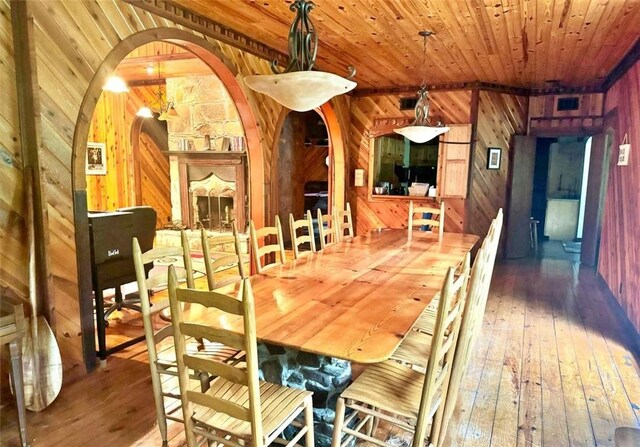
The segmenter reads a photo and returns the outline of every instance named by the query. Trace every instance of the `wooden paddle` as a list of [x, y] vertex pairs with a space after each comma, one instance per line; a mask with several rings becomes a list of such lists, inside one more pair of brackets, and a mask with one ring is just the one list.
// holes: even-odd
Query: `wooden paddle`
[[55, 336], [44, 316], [38, 315], [37, 295], [36, 261], [33, 198], [33, 174], [30, 167], [26, 167], [24, 172], [25, 180], [25, 189], [27, 200], [27, 224], [29, 251], [29, 299], [31, 310], [28, 329], [22, 341], [24, 388], [26, 409], [33, 411], [41, 411], [53, 402], [61, 390], [63, 371], [61, 356]]

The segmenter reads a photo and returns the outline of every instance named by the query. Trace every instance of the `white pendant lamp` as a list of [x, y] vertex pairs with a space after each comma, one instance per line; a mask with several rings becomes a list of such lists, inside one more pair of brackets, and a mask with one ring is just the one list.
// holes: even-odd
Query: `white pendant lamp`
[[448, 131], [449, 127], [444, 126], [440, 121], [434, 125], [429, 120], [429, 111], [428, 92], [426, 89], [425, 77], [426, 63], [426, 44], [427, 38], [434, 33], [430, 31], [420, 31], [419, 35], [423, 37], [423, 52], [422, 75], [422, 81], [420, 89], [418, 93], [418, 100], [415, 107], [415, 121], [410, 125], [402, 128], [394, 129], [395, 132], [402, 135], [411, 141], [419, 144], [424, 143]]
[[354, 89], [357, 84], [350, 80], [355, 74], [355, 69], [349, 66], [350, 72], [348, 77], [344, 78], [334, 74], [320, 71], [311, 71], [316, 61], [318, 38], [314, 26], [309, 17], [309, 13], [316, 6], [313, 2], [306, 0], [295, 0], [289, 8], [297, 13], [290, 30], [288, 39], [290, 62], [281, 74], [277, 69], [277, 61], [272, 62], [273, 75], [253, 75], [245, 77], [245, 83], [249, 88], [269, 96], [279, 103], [288, 108], [296, 111], [303, 112], [315, 109], [328, 101], [335, 96], [346, 93]]

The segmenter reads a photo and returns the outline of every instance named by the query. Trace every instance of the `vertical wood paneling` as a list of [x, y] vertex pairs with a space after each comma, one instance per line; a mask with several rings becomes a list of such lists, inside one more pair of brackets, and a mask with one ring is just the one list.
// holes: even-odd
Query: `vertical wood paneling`
[[[87, 175], [87, 201], [89, 210], [114, 210], [118, 208], [139, 205], [136, 201], [135, 169], [131, 136], [131, 130], [136, 117], [136, 111], [146, 103], [153, 101], [155, 93], [157, 87], [138, 87], [130, 89], [129, 94], [119, 94], [108, 92], [103, 92], [98, 102], [92, 118], [88, 141], [106, 144], [106, 157], [107, 171], [106, 175]], [[154, 170], [155, 166], [144, 163], [152, 160], [141, 160], [141, 171], [143, 175], [146, 169]]]
[[[116, 44], [136, 32], [160, 26], [183, 28], [118, 0], [71, 2], [54, 2], [43, 0], [29, 2], [36, 26], [35, 40], [37, 80], [40, 96], [40, 123], [43, 147], [41, 163], [48, 202], [50, 249], [49, 260], [54, 285], [48, 298], [55, 308], [56, 334], [67, 370], [82, 363], [82, 353], [77, 270], [75, 266], [75, 236], [72, 191], [72, 144], [76, 122], [84, 95], [100, 64]], [[9, 8], [6, 0], [0, 0], [0, 59], [7, 68], [0, 72], [3, 89], [3, 100], [0, 106], [0, 140], [2, 153], [0, 179], [3, 192], [0, 202], [1, 235], [9, 235], [10, 245], [3, 242], [0, 254], [2, 283], [10, 284], [10, 293], [25, 299], [27, 295], [26, 280], [26, 246], [22, 218], [24, 204], [18, 142], [18, 125], [16, 112]], [[244, 90], [242, 79], [247, 74], [270, 73], [268, 62], [219, 42], [210, 41], [231, 64], [230, 69], [235, 72], [258, 121], [262, 147], [268, 165], [276, 120], [282, 107], [262, 95]], [[112, 187], [124, 191], [130, 187], [130, 177], [120, 177]], [[129, 138], [127, 134], [119, 134], [118, 138]], [[108, 205], [116, 205], [111, 197]]]
[[141, 170], [141, 195], [142, 201], [141, 205], [147, 205], [153, 207], [157, 214], [157, 228], [160, 228], [171, 220], [170, 174], [169, 171], [169, 159], [157, 146], [153, 140], [146, 134], [141, 134], [139, 146]]
[[[636, 62], [634, 66], [607, 91], [605, 109], [607, 113], [614, 112], [614, 134], [601, 238], [598, 270], [617, 299], [636, 329], [640, 333], [640, 167], [640, 62]], [[631, 147], [629, 166], [617, 166], [619, 147], [623, 140], [626, 133]]]
[[[373, 126], [375, 118], [394, 118], [413, 115], [413, 110], [399, 110], [400, 95], [382, 95], [380, 96], [358, 97], [351, 99], [351, 126], [350, 130], [348, 184], [352, 182], [351, 178], [354, 169], [364, 169], [368, 176], [369, 167], [370, 139], [365, 133]], [[406, 228], [409, 200], [369, 200], [369, 192], [367, 187], [349, 188], [349, 198], [355, 218], [356, 231], [360, 234], [379, 227]], [[462, 91], [436, 92], [430, 93], [430, 118], [453, 124], [470, 123], [471, 99], [471, 90], [460, 90]], [[462, 224], [464, 220], [465, 207], [463, 199], [447, 199], [445, 203], [447, 207], [445, 227], [446, 231], [462, 231]]]
[[[509, 156], [511, 137], [516, 134], [522, 134], [526, 133], [527, 111], [527, 98], [523, 97], [489, 91], [479, 91], [478, 114], [476, 128], [476, 140], [474, 149], [470, 191], [467, 212], [467, 220], [466, 231], [478, 235], [485, 235], [489, 228], [492, 219], [496, 216], [498, 209], [506, 207], [507, 180], [509, 165]], [[501, 165], [499, 170], [487, 170], [487, 151], [488, 147], [498, 147], [502, 149]]]
[[12, 39], [11, 14], [8, 0], [0, 1], [0, 63], [0, 82], [3, 98], [0, 102], [0, 192], [0, 240], [2, 240], [0, 251], [0, 299], [22, 300], [27, 301], [27, 255], [26, 234], [24, 220], [24, 202], [22, 182], [22, 163], [16, 87], [15, 80], [15, 68]]

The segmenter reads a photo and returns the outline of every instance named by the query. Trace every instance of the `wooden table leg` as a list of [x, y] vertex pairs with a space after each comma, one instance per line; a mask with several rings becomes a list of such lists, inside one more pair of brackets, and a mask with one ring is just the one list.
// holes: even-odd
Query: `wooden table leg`
[[28, 447], [28, 441], [26, 433], [26, 415], [22, 364], [22, 354], [20, 341], [17, 339], [9, 343], [11, 358], [11, 375], [14, 392], [16, 399], [18, 411], [19, 426], [21, 442], [23, 447]]

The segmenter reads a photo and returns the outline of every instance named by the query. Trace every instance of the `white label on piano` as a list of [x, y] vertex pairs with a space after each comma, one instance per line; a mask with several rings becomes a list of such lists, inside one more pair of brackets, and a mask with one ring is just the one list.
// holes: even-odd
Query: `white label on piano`
[[107, 255], [109, 257], [119, 255], [119, 249], [110, 249], [112, 250], [108, 250]]

